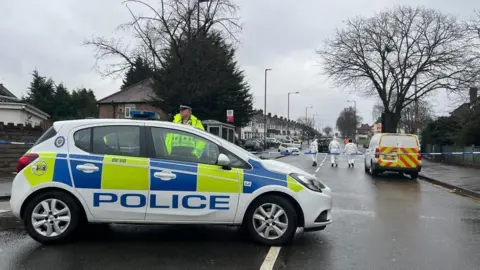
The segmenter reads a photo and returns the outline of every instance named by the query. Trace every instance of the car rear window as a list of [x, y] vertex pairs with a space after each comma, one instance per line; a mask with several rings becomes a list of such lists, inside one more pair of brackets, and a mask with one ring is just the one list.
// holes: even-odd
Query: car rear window
[[392, 136], [386, 135], [388, 136], [383, 136], [380, 143], [382, 147], [396, 147], [413, 148], [417, 147], [417, 141], [415, 137], [411, 136]]
[[57, 132], [54, 128], [53, 126], [52, 126], [34, 143], [34, 147], [35, 146], [53, 137], [57, 134]]

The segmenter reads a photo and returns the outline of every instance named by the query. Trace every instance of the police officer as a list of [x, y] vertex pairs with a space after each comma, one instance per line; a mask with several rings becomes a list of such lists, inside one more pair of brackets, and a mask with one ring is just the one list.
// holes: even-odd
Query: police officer
[[[200, 158], [205, 150], [206, 142], [200, 139], [196, 139], [191, 136], [178, 134], [168, 133], [166, 137], [166, 142], [165, 142], [168, 154], [171, 155], [174, 148], [177, 154], [186, 155], [193, 154], [196, 158]], [[181, 124], [190, 125], [201, 130], [205, 130], [200, 120], [193, 115], [192, 114], [192, 107], [185, 105], [180, 105], [180, 112], [174, 116], [173, 122]]]
[[178, 123], [185, 124], [193, 126], [202, 130], [204, 130], [204, 128], [200, 120], [193, 115], [192, 113], [192, 109], [190, 106], [184, 105], [180, 105], [180, 112], [174, 116], [173, 123]]

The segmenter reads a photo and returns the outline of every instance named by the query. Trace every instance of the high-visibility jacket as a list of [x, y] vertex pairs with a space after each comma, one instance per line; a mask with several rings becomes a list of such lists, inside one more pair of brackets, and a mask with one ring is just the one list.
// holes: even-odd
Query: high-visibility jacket
[[[172, 133], [168, 133], [166, 136], [166, 141], [165, 143], [168, 155], [172, 153], [172, 148], [179, 147], [185, 147], [192, 148], [192, 153], [199, 159], [203, 153], [205, 149], [206, 143], [205, 141], [196, 139], [192, 136], [176, 134]], [[189, 120], [184, 124], [189, 125], [202, 130], [205, 130], [200, 120], [193, 115], [191, 115]], [[176, 123], [183, 124], [182, 118], [180, 114], [176, 114], [172, 122]]]

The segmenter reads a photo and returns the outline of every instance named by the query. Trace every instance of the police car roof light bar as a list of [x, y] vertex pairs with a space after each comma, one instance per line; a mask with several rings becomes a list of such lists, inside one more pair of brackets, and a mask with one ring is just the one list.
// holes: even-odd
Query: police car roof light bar
[[130, 115], [132, 119], [151, 120], [158, 120], [160, 119], [158, 115], [155, 112], [142, 110], [132, 110], [130, 113]]

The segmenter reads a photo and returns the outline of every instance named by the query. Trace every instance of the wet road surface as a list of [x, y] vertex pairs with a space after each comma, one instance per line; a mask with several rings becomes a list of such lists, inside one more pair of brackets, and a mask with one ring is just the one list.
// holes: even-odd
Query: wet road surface
[[[480, 269], [480, 202], [456, 195], [425, 182], [394, 174], [384, 175], [374, 178], [364, 173], [361, 156], [356, 159], [356, 168], [348, 169], [345, 157], [340, 157], [339, 168], [330, 168], [328, 157], [325, 161], [323, 156], [319, 156], [319, 168], [312, 167], [310, 157], [302, 155], [286, 157], [280, 160], [300, 167], [318, 176], [332, 189], [334, 198], [333, 223], [323, 231], [298, 234], [292, 245], [281, 248], [273, 268], [282, 269]], [[63, 246], [43, 246], [30, 239], [25, 233], [21, 224], [8, 213], [0, 213], [0, 269], [203, 269], [259, 269], [269, 251], [269, 247], [257, 246], [235, 228], [220, 226], [145, 226], [113, 225], [108, 227], [92, 226], [81, 235], [81, 240]], [[0, 202], [0, 210], [5, 205]]]

